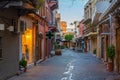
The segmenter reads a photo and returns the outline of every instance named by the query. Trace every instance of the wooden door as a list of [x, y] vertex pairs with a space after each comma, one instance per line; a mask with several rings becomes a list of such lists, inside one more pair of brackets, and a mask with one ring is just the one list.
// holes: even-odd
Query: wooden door
[[42, 59], [42, 40], [43, 39], [39, 38], [38, 45], [38, 60]]
[[117, 32], [116, 30], [117, 34], [116, 38], [117, 38], [116, 42], [117, 54], [116, 52], [117, 56], [117, 67], [119, 74], [120, 72], [120, 27], [118, 30], [117, 28]]

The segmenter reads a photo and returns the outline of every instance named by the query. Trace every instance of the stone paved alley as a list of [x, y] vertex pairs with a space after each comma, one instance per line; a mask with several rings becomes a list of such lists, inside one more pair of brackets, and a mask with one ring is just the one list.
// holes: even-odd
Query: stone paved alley
[[[62, 56], [55, 56], [45, 61], [30, 69], [25, 73], [20, 75], [21, 76], [16, 76], [9, 79], [7, 80], [120, 80], [119, 78], [120, 78], [117, 74], [109, 72], [106, 70], [106, 66], [103, 64], [102, 64], [101, 60], [97, 59], [96, 57], [91, 54], [86, 53], [82, 53], [75, 51], [67, 49], [66, 49], [62, 51]], [[116, 77], [117, 79], [113, 78]]]

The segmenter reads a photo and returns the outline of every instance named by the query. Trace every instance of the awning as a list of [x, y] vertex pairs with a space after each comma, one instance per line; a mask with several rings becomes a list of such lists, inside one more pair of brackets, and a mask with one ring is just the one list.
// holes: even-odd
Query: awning
[[97, 32], [91, 32], [87, 35], [90, 36], [96, 36], [97, 34]]
[[97, 32], [91, 32], [83, 36], [85, 37], [92, 36], [96, 36], [97, 34]]
[[79, 36], [74, 39], [79, 39], [77, 40], [82, 41], [84, 37], [85, 36]]

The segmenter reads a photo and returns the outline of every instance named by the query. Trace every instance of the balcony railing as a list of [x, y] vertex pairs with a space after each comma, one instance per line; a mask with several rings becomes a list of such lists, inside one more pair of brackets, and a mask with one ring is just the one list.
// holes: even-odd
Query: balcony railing
[[58, 0], [50, 0], [50, 2], [58, 2]]
[[83, 35], [85, 35], [91, 32], [96, 32], [97, 31], [97, 27], [89, 27], [85, 29], [83, 33], [85, 34]]
[[49, 0], [49, 4], [52, 10], [59, 8], [58, 7], [58, 0]]

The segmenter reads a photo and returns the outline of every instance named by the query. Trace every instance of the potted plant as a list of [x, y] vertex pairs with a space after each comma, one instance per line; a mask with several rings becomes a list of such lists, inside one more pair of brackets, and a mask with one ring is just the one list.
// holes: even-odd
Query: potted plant
[[55, 54], [57, 55], [61, 55], [61, 52], [60, 45], [56, 44], [55, 47]]
[[22, 58], [19, 63], [19, 66], [22, 66], [24, 68], [24, 72], [26, 72], [27, 68], [27, 61], [23, 58]]
[[109, 61], [107, 65], [108, 72], [109, 71], [113, 71], [113, 61], [115, 54], [115, 49], [113, 45], [107, 48], [107, 54]]
[[93, 54], [96, 54], [96, 49], [94, 49], [93, 52]]

